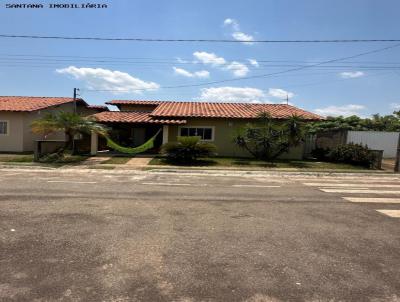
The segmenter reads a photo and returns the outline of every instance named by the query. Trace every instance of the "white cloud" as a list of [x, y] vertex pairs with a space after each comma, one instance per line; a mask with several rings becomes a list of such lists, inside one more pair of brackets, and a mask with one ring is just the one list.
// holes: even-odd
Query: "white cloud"
[[270, 88], [268, 91], [268, 95], [271, 95], [269, 96], [281, 99], [286, 99], [287, 97], [290, 98], [294, 97], [294, 93], [282, 89], [276, 88]]
[[364, 72], [360, 71], [355, 71], [353, 72], [344, 72], [340, 73], [340, 76], [345, 79], [354, 78], [356, 78], [361, 77], [365, 75]]
[[228, 86], [224, 87], [217, 87], [205, 88], [201, 89], [201, 94], [198, 99], [203, 101], [214, 102], [240, 102], [259, 103], [266, 102], [265, 93], [261, 90], [256, 88], [246, 87], [233, 87]]
[[232, 61], [227, 67], [226, 65], [226, 69], [232, 71], [235, 77], [241, 77], [246, 76], [249, 71], [249, 68], [244, 64], [234, 61]]
[[257, 60], [253, 59], [247, 59], [251, 65], [258, 68], [259, 66], [259, 64]]
[[100, 68], [80, 68], [73, 66], [68, 66], [70, 67], [55, 70], [57, 73], [70, 75], [77, 79], [85, 82], [88, 88], [92, 89], [109, 90], [115, 90], [114, 93], [140, 93], [146, 90], [156, 90], [159, 88], [159, 84], [152, 82], [147, 82], [134, 77], [127, 73], [115, 70], [116, 71]]
[[246, 34], [242, 32], [237, 31], [232, 33], [232, 37], [236, 40], [241, 41], [246, 41], [242, 43], [244, 44], [248, 44], [249, 45], [254, 44], [251, 42], [255, 40], [254, 39], [253, 36]]
[[228, 18], [224, 20], [224, 26], [231, 26], [231, 27], [233, 31], [231, 34], [234, 39], [240, 41], [244, 41], [243, 44], [246, 44], [251, 45], [254, 40], [253, 36], [252, 36], [241, 31], [240, 28], [239, 22], [237, 20], [230, 18]]
[[238, 23], [235, 19], [229, 18], [228, 18], [224, 20], [224, 25], [227, 26], [232, 26], [233, 29], [237, 31], [240, 30], [240, 27]]
[[177, 62], [180, 63], [189, 63], [190, 61], [185, 60], [179, 57], [176, 57]]
[[215, 54], [202, 51], [202, 52], [197, 51], [193, 53], [193, 56], [201, 62], [205, 64], [210, 64], [214, 66], [218, 66], [223, 65], [227, 63], [225, 59], [221, 57], [219, 57]]
[[390, 106], [392, 109], [396, 110], [400, 110], [400, 103], [391, 103]]
[[361, 110], [362, 111], [366, 109], [366, 107], [362, 105], [352, 104], [347, 104], [349, 105], [337, 106], [330, 106], [323, 108], [313, 110], [318, 114], [325, 116], [346, 116], [359, 115]]
[[194, 72], [194, 75], [200, 78], [207, 78], [211, 75], [210, 74], [207, 70], [200, 70], [202, 71], [198, 71]]
[[193, 78], [195, 77], [200, 78], [208, 78], [210, 74], [207, 70], [203, 70], [194, 72], [190, 72], [184, 69], [176, 67], [173, 67], [175, 74]]
[[223, 70], [228, 70], [232, 72], [235, 77], [241, 77], [246, 76], [249, 71], [249, 68], [245, 64], [235, 61], [229, 62], [222, 57], [217, 56], [215, 53], [210, 53], [202, 51], [197, 51], [193, 53], [193, 55], [196, 59], [204, 64], [207, 64], [213, 66], [213, 67], [217, 67]]

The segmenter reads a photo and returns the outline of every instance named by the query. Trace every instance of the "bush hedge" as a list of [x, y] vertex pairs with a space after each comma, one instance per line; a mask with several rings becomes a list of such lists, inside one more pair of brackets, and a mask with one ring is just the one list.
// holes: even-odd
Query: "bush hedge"
[[368, 168], [372, 167], [376, 159], [375, 154], [366, 146], [360, 145], [362, 144], [348, 143], [350, 144], [340, 145], [332, 149], [317, 148], [313, 150], [312, 155], [319, 160], [324, 160], [333, 162], [346, 163], [359, 166], [368, 167]]
[[216, 146], [213, 144], [200, 141], [200, 137], [194, 136], [183, 137], [179, 136], [177, 139], [177, 142], [171, 142], [163, 145], [160, 152], [170, 160], [182, 163], [190, 163], [195, 161], [200, 157], [210, 157], [215, 155], [216, 150]]

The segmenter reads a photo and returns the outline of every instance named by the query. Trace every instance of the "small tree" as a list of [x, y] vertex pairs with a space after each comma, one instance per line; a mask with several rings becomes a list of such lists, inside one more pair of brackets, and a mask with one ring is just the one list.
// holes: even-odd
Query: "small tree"
[[89, 134], [93, 131], [104, 136], [107, 132], [106, 128], [102, 125], [98, 124], [93, 118], [89, 117], [83, 117], [79, 114], [66, 112], [59, 112], [55, 114], [48, 114], [42, 118], [32, 122], [31, 127], [33, 133], [42, 134], [46, 136], [53, 133], [58, 132], [64, 132], [67, 138], [67, 142], [66, 149], [71, 150], [73, 154], [75, 152], [74, 147], [73, 140], [75, 135], [78, 134], [85, 133]]
[[200, 137], [194, 136], [185, 137], [177, 136], [177, 142], [171, 142], [163, 145], [161, 151], [162, 154], [166, 156], [170, 160], [182, 163], [190, 163], [196, 161], [200, 157], [209, 157], [215, 155], [216, 150], [216, 146], [213, 144], [200, 141]]
[[246, 150], [256, 158], [263, 160], [271, 160], [275, 159], [282, 154], [288, 151], [290, 147], [298, 145], [303, 139], [304, 135], [303, 124], [300, 117], [296, 116], [291, 117], [285, 121], [280, 123], [275, 120], [267, 113], [261, 113], [258, 117], [257, 123], [248, 123], [245, 127], [241, 128], [234, 138], [234, 142], [240, 147]]

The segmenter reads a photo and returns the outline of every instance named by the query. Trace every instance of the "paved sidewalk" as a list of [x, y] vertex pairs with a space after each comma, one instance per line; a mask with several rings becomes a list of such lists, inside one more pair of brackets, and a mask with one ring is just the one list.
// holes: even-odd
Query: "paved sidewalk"
[[140, 167], [147, 166], [149, 163], [153, 158], [154, 157], [135, 157], [131, 159], [124, 165], [131, 167]]
[[395, 159], [383, 159], [382, 164], [382, 169], [386, 171], [394, 171], [395, 161]]

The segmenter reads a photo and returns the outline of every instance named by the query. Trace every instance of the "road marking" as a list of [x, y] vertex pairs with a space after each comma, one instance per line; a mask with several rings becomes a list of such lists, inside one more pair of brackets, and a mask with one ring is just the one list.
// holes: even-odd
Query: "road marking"
[[400, 218], [400, 210], [375, 210], [377, 211], [388, 216], [396, 218]]
[[8, 173], [6, 174], [1, 174], [0, 176], [4, 177], [13, 176], [19, 175], [23, 173]]
[[376, 183], [395, 182], [400, 182], [400, 179], [387, 178], [383, 178], [383, 177], [378, 179], [376, 178], [361, 179], [349, 178], [326, 178], [320, 177], [322, 178], [293, 178], [293, 180], [308, 182], [323, 181], [328, 183], [343, 182], [347, 182], [368, 183]]
[[304, 185], [311, 186], [330, 187], [357, 187], [368, 186], [369, 188], [374, 187], [378, 188], [382, 187], [391, 188], [400, 188], [400, 185], [382, 184], [367, 184], [369, 185], [363, 184], [359, 184], [353, 183], [355, 184], [349, 183], [303, 183]]
[[[148, 185], [165, 186], [191, 186], [191, 184], [183, 183], [157, 183], [151, 182], [147, 182], [145, 183], [141, 183], [144, 185]], [[196, 186], [200, 186], [197, 184], [193, 185]]]
[[360, 189], [325, 189], [321, 188], [320, 190], [324, 192], [331, 193], [361, 193], [380, 194], [400, 194], [400, 191], [396, 191], [378, 190]]
[[51, 183], [64, 183], [81, 184], [94, 184], [98, 182], [88, 181], [71, 181], [55, 180], [50, 180], [46, 182]]
[[276, 185], [242, 185], [238, 184], [240, 185], [232, 185], [232, 187], [241, 187], [258, 188], [278, 188], [282, 186]]
[[349, 197], [342, 197], [346, 200], [351, 202], [360, 203], [400, 203], [400, 198], [371, 198]]

